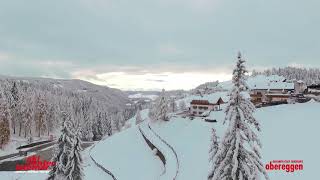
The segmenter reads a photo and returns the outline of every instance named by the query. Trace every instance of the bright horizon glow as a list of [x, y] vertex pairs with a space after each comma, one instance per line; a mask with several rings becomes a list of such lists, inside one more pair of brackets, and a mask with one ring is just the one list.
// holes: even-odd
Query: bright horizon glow
[[208, 82], [219, 80], [220, 82], [230, 80], [232, 76], [231, 74], [227, 74], [221, 73], [217, 74], [211, 73], [189, 72], [180, 73], [178, 72], [149, 73], [141, 74], [129, 74], [125, 72], [111, 72], [107, 73], [97, 74], [94, 78], [87, 76], [83, 76], [83, 74], [79, 74], [72, 77], [83, 80], [99, 85], [104, 85], [109, 87], [116, 88], [123, 90], [159, 90], [163, 89], [170, 90], [179, 90], [177, 89], [189, 90], [194, 88], [203, 83]]

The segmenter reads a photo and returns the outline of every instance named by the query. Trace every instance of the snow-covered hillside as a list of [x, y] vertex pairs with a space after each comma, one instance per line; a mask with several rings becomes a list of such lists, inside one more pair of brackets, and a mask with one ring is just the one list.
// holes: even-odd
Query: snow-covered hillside
[[163, 170], [162, 164], [148, 147], [139, 131], [137, 125], [114, 135], [97, 144], [95, 148], [91, 151], [92, 157], [96, 159], [98, 163], [113, 173], [117, 179], [122, 180], [136, 179], [143, 180], [155, 180], [159, 179], [159, 177]]
[[[320, 151], [320, 147], [316, 138], [320, 136], [320, 132], [316, 129], [320, 126], [319, 115], [320, 103], [314, 102], [309, 103], [268, 107], [258, 109], [255, 114], [256, 118], [262, 123], [262, 130], [260, 137], [263, 144], [262, 154], [264, 163], [274, 160], [303, 160], [305, 168], [303, 171], [299, 171], [292, 173], [288, 173], [284, 171], [268, 171], [270, 179], [279, 180], [291, 180], [312, 179], [317, 177], [317, 165], [320, 160], [320, 156], [316, 156]], [[212, 118], [218, 119], [218, 123], [209, 123], [198, 117], [192, 121], [182, 118], [173, 118], [169, 123], [158, 124], [154, 126], [161, 136], [169, 142], [174, 147], [178, 154], [181, 164], [181, 170], [177, 179], [191, 180], [196, 179], [205, 179], [208, 172], [209, 164], [208, 160], [209, 156], [208, 152], [210, 140], [210, 129], [214, 127], [221, 138], [227, 126], [222, 124], [224, 117], [224, 113], [220, 111], [211, 114]]]
[[[13, 152], [17, 146], [32, 142], [38, 140], [46, 140], [51, 136], [57, 136], [61, 125], [61, 118], [62, 112], [67, 113], [69, 117], [76, 122], [81, 130], [81, 138], [88, 141], [93, 140], [98, 140], [105, 134], [111, 135], [121, 129], [126, 119], [130, 118], [135, 112], [134, 107], [127, 107], [126, 104], [130, 101], [125, 93], [119, 90], [97, 85], [87, 82], [79, 80], [66, 80], [42, 78], [21, 78], [0, 76], [0, 99], [1, 119], [5, 122], [0, 126], [1, 130], [0, 155], [9, 154]], [[111, 124], [115, 125], [112, 131]]]
[[[286, 80], [283, 76], [275, 75], [268, 75], [270, 76], [264, 75], [258, 75], [254, 76], [249, 76], [247, 80], [247, 83], [251, 89], [257, 88], [266, 89], [273, 88], [284, 89], [288, 88], [293, 89], [294, 87], [293, 83], [289, 81], [289, 82], [284, 80]], [[223, 91], [227, 91], [231, 89], [233, 85], [231, 81], [225, 81], [223, 82], [211, 82], [205, 83], [197, 87], [196, 90], [198, 90], [202, 92], [206, 92], [206, 88], [214, 90]], [[211, 92], [208, 94], [212, 94], [212, 90], [208, 92]], [[216, 86], [211, 86], [209, 85], [213, 84]], [[213, 92], [217, 92], [218, 91], [213, 91]]]
[[14, 81], [20, 83], [29, 84], [29, 85], [40, 89], [53, 91], [56, 90], [62, 90], [71, 93], [81, 93], [87, 96], [90, 96], [100, 100], [105, 101], [108, 106], [111, 107], [123, 108], [125, 104], [129, 101], [126, 94], [119, 90], [118, 89], [110, 88], [106, 86], [102, 86], [96, 85], [86, 81], [75, 79], [69, 79], [71, 80], [63, 79], [38, 78], [18, 77], [0, 76], [0, 80], [5, 80]]
[[[318, 121], [320, 114], [320, 103], [312, 101], [311, 102], [299, 104], [290, 104], [259, 108], [254, 115], [258, 119], [261, 124], [261, 129], [260, 138], [263, 144], [262, 152], [263, 162], [265, 164], [273, 160], [289, 160], [296, 159], [304, 161], [304, 170], [291, 173], [283, 171], [268, 171], [271, 180], [290, 180], [313, 179], [317, 176], [318, 163], [320, 160], [320, 156], [316, 155], [320, 152], [320, 147], [316, 138], [320, 136], [320, 132], [316, 129], [320, 126], [320, 121]], [[208, 171], [210, 165], [208, 161], [209, 156], [210, 134], [211, 128], [215, 128], [219, 137], [222, 137], [227, 125], [223, 125], [224, 111], [218, 111], [210, 114], [210, 116], [218, 121], [217, 123], [210, 123], [199, 117], [192, 120], [178, 116], [172, 118], [167, 122], [152, 124], [151, 127], [167, 142], [172, 146], [177, 153], [179, 161], [179, 169], [177, 180], [206, 180]], [[96, 160], [121, 180], [137, 179], [142, 180], [155, 180], [160, 178], [163, 173], [163, 165], [160, 160], [148, 146], [139, 132], [138, 127], [131, 123], [132, 127], [117, 134], [98, 143], [91, 153]], [[147, 110], [143, 110], [141, 116], [146, 117]], [[89, 172], [98, 170], [91, 165], [92, 169]], [[96, 173], [99, 180], [102, 174]], [[4, 174], [8, 177], [12, 177], [12, 175]], [[35, 177], [29, 174], [27, 177]], [[133, 117], [131, 122], [134, 122]]]

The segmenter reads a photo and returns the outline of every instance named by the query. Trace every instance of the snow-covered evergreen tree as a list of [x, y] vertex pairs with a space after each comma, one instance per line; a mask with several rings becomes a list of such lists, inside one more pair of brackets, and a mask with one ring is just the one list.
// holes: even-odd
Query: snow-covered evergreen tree
[[157, 121], [167, 121], [168, 119], [168, 103], [167, 98], [165, 92], [165, 90], [163, 89], [157, 101], [157, 103], [155, 107], [155, 111], [154, 120]]
[[110, 116], [106, 113], [104, 115], [104, 120], [102, 124], [103, 128], [103, 135], [106, 135], [111, 136], [112, 134], [112, 127], [111, 122], [112, 120]]
[[9, 142], [10, 136], [10, 129], [9, 125], [10, 117], [9, 108], [7, 103], [4, 98], [5, 98], [3, 94], [1, 92], [0, 97], [0, 149], [4, 147], [3, 146]]
[[37, 93], [36, 100], [35, 117], [35, 121], [38, 134], [38, 137], [40, 137], [45, 128], [45, 121], [47, 114], [48, 108], [47, 110], [47, 105], [45, 99], [44, 94], [40, 93], [38, 95]]
[[258, 148], [262, 146], [257, 135], [252, 128], [254, 128], [260, 132], [260, 127], [258, 121], [254, 118], [253, 113], [255, 109], [254, 105], [242, 94], [249, 89], [246, 83], [246, 78], [245, 74], [247, 71], [244, 65], [245, 62], [242, 58], [240, 53], [239, 53], [236, 67], [233, 72], [233, 77], [232, 81], [234, 85], [230, 93], [230, 98], [226, 110], [226, 117], [224, 122], [228, 122], [229, 125], [221, 142], [219, 149], [214, 157], [213, 167], [209, 175], [209, 179], [214, 180], [258, 180], [262, 173], [267, 180], [268, 178], [267, 174], [261, 161], [261, 156]]
[[53, 162], [57, 162], [55, 166], [51, 167], [52, 168], [49, 173], [49, 178], [48, 176], [47, 180], [67, 180], [68, 174], [69, 176], [70, 171], [68, 168], [69, 164], [70, 166], [71, 153], [73, 149], [74, 143], [74, 135], [72, 130], [73, 124], [72, 126], [70, 115], [63, 111], [62, 116], [62, 127], [61, 134], [59, 138], [55, 148], [55, 152], [52, 159]]
[[[28, 133], [30, 137], [31, 136], [30, 132], [33, 118], [33, 106], [30, 106], [31, 102], [30, 103], [32, 96], [31, 98], [25, 95], [20, 99], [22, 99], [25, 101], [22, 101], [21, 106], [21, 110], [20, 108], [21, 113], [21, 117], [23, 122], [24, 130], [24, 137], [28, 137], [27, 136]], [[22, 125], [20, 125], [20, 128], [21, 128]], [[20, 133], [21, 129], [19, 132], [19, 135]]]
[[121, 128], [124, 127], [126, 120], [125, 122], [125, 118], [123, 112], [119, 112], [118, 111], [117, 116], [119, 123], [119, 128], [118, 126], [119, 130], [123, 129]]
[[216, 130], [213, 128], [212, 127], [211, 134], [211, 142], [209, 152], [209, 162], [212, 162], [218, 150], [219, 146], [218, 142], [218, 138], [216, 134]]
[[17, 84], [14, 80], [11, 90], [11, 94], [10, 103], [11, 113], [13, 118], [11, 119], [11, 123], [13, 130], [13, 134], [17, 133], [16, 132], [16, 125], [18, 117], [19, 111], [19, 106], [18, 108], [19, 102], [19, 97]]
[[78, 130], [75, 134], [75, 135], [72, 142], [73, 142], [72, 147], [70, 154], [70, 158], [67, 164], [67, 180], [82, 180], [84, 175], [83, 172], [83, 162], [82, 157], [80, 153], [82, 150], [81, 146], [82, 142], [80, 138], [80, 136], [81, 136], [79, 131]]
[[141, 116], [141, 113], [139, 108], [138, 108], [136, 116], [136, 122], [135, 123], [136, 125], [140, 124], [143, 120]]
[[93, 121], [92, 128], [93, 136], [93, 140], [100, 140], [102, 138], [103, 134], [103, 127], [102, 123], [103, 119], [102, 114], [100, 111], [96, 116], [96, 117]]
[[184, 100], [181, 100], [179, 103], [179, 109], [182, 111], [186, 109], [186, 104]]
[[120, 121], [119, 121], [120, 119], [118, 115], [118, 113], [114, 113], [113, 115], [112, 113], [111, 119], [112, 117], [111, 122], [112, 135], [113, 134], [114, 134], [120, 131], [121, 129]]
[[318, 68], [311, 68], [291, 67], [285, 67], [283, 68], [277, 68], [267, 69], [261, 72], [259, 72], [255, 70], [252, 71], [252, 76], [261, 75], [261, 74], [264, 75], [268, 76], [271, 75], [277, 75], [285, 77], [288, 80], [292, 80], [290, 81], [296, 80], [300, 80], [304, 81], [307, 85], [315, 84], [319, 84], [320, 82], [320, 69]]
[[177, 109], [177, 105], [175, 101], [175, 98], [170, 98], [169, 106], [170, 112], [176, 112], [178, 108]]
[[148, 112], [148, 116], [151, 120], [155, 120], [156, 108], [156, 106], [158, 98], [157, 98], [154, 104], [151, 104]]

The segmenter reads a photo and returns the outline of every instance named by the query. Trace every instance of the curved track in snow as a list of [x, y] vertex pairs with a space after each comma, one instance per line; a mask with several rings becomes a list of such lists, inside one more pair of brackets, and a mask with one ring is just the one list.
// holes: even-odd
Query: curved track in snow
[[89, 155], [91, 159], [95, 164], [95, 165], [110, 176], [111, 176], [113, 180], [118, 180], [113, 173], [104, 167], [100, 164], [93, 158], [91, 154], [91, 150], [95, 147], [95, 144], [94, 144], [89, 151]]
[[[156, 148], [159, 154], [157, 154], [165, 166], [164, 174], [161, 175], [162, 179], [169, 179], [176, 180], [179, 172], [179, 162], [177, 154], [173, 147], [169, 144], [159, 135], [153, 130], [149, 124], [145, 124], [145, 128], [140, 128], [143, 126], [139, 126], [139, 130], [144, 138], [151, 149]], [[174, 161], [176, 162], [171, 162]]]
[[148, 124], [148, 127], [154, 134], [155, 135], [164, 143], [170, 148], [174, 155], [175, 156], [176, 164], [177, 167], [175, 177], [173, 179], [175, 180], [177, 178], [179, 171], [179, 166], [180, 162], [179, 164], [179, 159], [177, 154], [173, 147], [166, 141], [157, 133], [151, 128], [150, 124]]

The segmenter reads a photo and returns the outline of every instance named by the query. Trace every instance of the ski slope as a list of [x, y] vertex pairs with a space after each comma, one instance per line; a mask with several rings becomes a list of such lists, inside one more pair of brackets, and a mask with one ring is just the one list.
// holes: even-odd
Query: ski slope
[[163, 154], [165, 159], [165, 163], [164, 172], [160, 175], [160, 180], [174, 180], [176, 179], [179, 172], [179, 161], [176, 153], [174, 149], [164, 140], [157, 134], [151, 128], [149, 124], [145, 122], [140, 125], [140, 129], [143, 134], [159, 151]]
[[97, 144], [95, 148], [92, 149], [91, 154], [94, 159], [105, 168], [112, 172], [118, 180], [128, 180], [132, 179], [139, 180], [158, 180], [163, 170], [163, 166], [158, 158], [154, 155], [152, 151], [148, 146], [140, 133], [137, 126], [133, 127], [125, 130], [112, 136]]
[[[318, 129], [320, 126], [320, 103], [312, 101], [304, 104], [292, 104], [267, 107], [257, 109], [255, 115], [261, 124], [262, 133], [259, 133], [261, 141], [263, 144], [262, 153], [263, 163], [265, 164], [273, 160], [303, 160], [305, 169], [302, 171], [297, 171], [293, 173], [289, 173], [284, 171], [268, 171], [271, 180], [290, 180], [313, 179], [317, 177], [318, 162], [320, 162], [320, 143], [317, 137], [320, 137], [320, 132]], [[206, 180], [208, 172], [209, 164], [208, 160], [209, 156], [208, 152], [210, 143], [210, 128], [215, 128], [219, 137], [222, 137], [227, 125], [223, 125], [224, 113], [223, 111], [211, 113], [211, 118], [217, 119], [218, 123], [209, 123], [200, 118], [196, 118], [192, 121], [186, 118], [177, 117], [172, 119], [168, 122], [153, 125], [154, 129], [175, 148], [179, 158], [181, 167], [177, 180], [190, 180], [199, 179]]]

